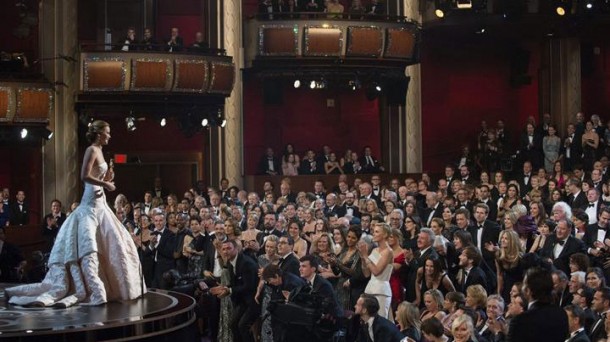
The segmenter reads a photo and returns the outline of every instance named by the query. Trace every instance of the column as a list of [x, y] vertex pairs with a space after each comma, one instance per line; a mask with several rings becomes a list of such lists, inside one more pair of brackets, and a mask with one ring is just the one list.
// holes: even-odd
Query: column
[[[422, 154], [422, 117], [421, 94], [421, 68], [419, 64], [407, 66], [406, 73], [410, 78], [407, 94], [406, 109], [404, 120], [404, 124], [406, 128], [406, 146], [403, 155], [405, 159], [406, 169], [406, 173], [419, 173], [423, 171]], [[414, 1], [404, 0], [404, 16], [420, 23], [422, 22], [422, 17], [419, 8], [419, 2]]]
[[77, 0], [51, 0], [41, 2], [39, 29], [40, 43], [40, 58], [50, 59], [42, 63], [43, 72], [46, 78], [52, 83], [57, 84], [63, 83], [67, 86], [56, 85], [54, 101], [54, 110], [49, 120], [49, 126], [55, 133], [53, 138], [47, 142], [43, 149], [43, 212], [48, 211], [52, 199], [56, 198], [61, 200], [65, 209], [74, 201], [79, 200], [80, 172], [80, 162], [78, 158], [78, 122], [74, 107], [74, 95], [78, 88], [78, 63], [52, 58], [59, 55], [71, 56], [78, 59], [77, 24]]

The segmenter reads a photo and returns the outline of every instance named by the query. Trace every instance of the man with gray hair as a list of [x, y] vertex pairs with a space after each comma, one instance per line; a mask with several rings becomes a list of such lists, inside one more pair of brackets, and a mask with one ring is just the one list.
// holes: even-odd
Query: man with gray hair
[[480, 327], [478, 331], [481, 336], [485, 339], [489, 341], [495, 341], [495, 335], [490, 328], [491, 325], [505, 326], [506, 324], [504, 317], [504, 313], [505, 303], [504, 299], [500, 295], [495, 294], [488, 296], [487, 301], [486, 312], [488, 319], [484, 325]]
[[423, 266], [426, 259], [430, 257], [432, 254], [436, 254], [436, 249], [432, 248], [435, 238], [435, 234], [431, 229], [427, 228], [422, 228], [419, 233], [417, 239], [417, 248], [418, 246], [420, 256], [418, 257], [419, 266]]
[[424, 213], [424, 218], [426, 218], [426, 227], [430, 227], [433, 218], [442, 218], [443, 208], [440, 204], [438, 198], [438, 194], [435, 192], [427, 192], [425, 201], [427, 207]]
[[560, 201], [556, 203], [555, 203], [552, 208], [552, 220], [556, 223], [560, 221], [561, 220], [571, 220], [572, 216], [572, 211], [570, 207], [566, 202]]
[[582, 271], [576, 271], [571, 273], [571, 276], [568, 284], [569, 290], [569, 291], [572, 295], [572, 296], [577, 293], [579, 289], [584, 288], [586, 283], [586, 272]]
[[389, 219], [389, 224], [392, 229], [399, 229], [403, 234], [405, 233], [403, 229], [404, 215], [402, 210], [398, 209], [394, 209], [390, 212]]

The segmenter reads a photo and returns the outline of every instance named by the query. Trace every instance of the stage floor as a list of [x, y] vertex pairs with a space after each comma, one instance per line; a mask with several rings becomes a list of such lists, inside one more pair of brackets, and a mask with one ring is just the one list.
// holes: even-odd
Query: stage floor
[[58, 340], [65, 341], [125, 341], [143, 339], [150, 340], [155, 336], [165, 335], [171, 332], [179, 330], [192, 324], [196, 318], [194, 312], [195, 300], [191, 297], [179, 293], [152, 289], [141, 298], [126, 302], [114, 302], [99, 306], [76, 306], [68, 308], [33, 308], [9, 305], [3, 289], [10, 284], [0, 284], [0, 340], [39, 341], [43, 340], [46, 342]]

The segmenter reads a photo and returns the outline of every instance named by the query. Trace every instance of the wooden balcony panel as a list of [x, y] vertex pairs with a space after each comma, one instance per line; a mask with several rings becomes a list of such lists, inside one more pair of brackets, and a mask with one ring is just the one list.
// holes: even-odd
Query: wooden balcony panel
[[20, 88], [17, 92], [17, 110], [13, 120], [15, 122], [24, 122], [28, 123], [47, 122], [53, 108], [53, 94], [51, 90], [47, 88]]
[[413, 58], [413, 56], [416, 39], [414, 34], [411, 30], [403, 28], [387, 28], [387, 38], [386, 49], [384, 57], [389, 58], [402, 58], [409, 59]]
[[296, 56], [298, 51], [298, 26], [280, 25], [262, 25], [259, 29], [259, 54], [263, 56]]
[[305, 50], [303, 54], [307, 56], [322, 56], [326, 57], [335, 56], [339, 57], [342, 53], [343, 41], [342, 27], [325, 25], [323, 26], [313, 26], [305, 28]]
[[150, 58], [141, 58], [132, 60], [132, 69], [131, 90], [136, 91], [170, 91], [173, 80], [173, 71], [170, 59], [160, 58], [162, 59]]
[[10, 87], [0, 86], [0, 122], [11, 122], [15, 113], [15, 95], [13, 89]]
[[83, 66], [84, 70], [84, 91], [122, 91], [126, 90], [125, 81], [127, 69], [125, 60], [121, 58], [92, 58], [90, 59], [86, 59]]
[[209, 68], [208, 63], [204, 60], [183, 60], [179, 59], [175, 61], [175, 78], [173, 91], [178, 92], [193, 92], [202, 93], [208, 90], [209, 78]]
[[371, 26], [348, 26], [348, 32], [347, 49], [346, 56], [356, 56], [377, 57], [381, 56], [383, 45], [383, 32], [379, 27]]
[[230, 95], [231, 91], [232, 91], [235, 79], [235, 65], [232, 63], [215, 62], [211, 62], [211, 78], [208, 93]]

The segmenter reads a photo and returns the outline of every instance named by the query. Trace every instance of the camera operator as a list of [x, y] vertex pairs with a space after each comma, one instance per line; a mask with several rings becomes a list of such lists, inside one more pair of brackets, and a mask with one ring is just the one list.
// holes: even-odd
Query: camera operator
[[[265, 267], [262, 272], [262, 278], [271, 289], [271, 294], [270, 303], [267, 307], [267, 312], [262, 313], [264, 318], [263, 320], [271, 314], [277, 306], [279, 304], [283, 304], [288, 300], [290, 292], [305, 285], [305, 280], [289, 272], [283, 272], [281, 268], [277, 265], [271, 264]], [[273, 333], [274, 341], [281, 341], [284, 335], [283, 326], [273, 319], [271, 325]]]
[[378, 315], [379, 307], [379, 303], [376, 297], [369, 294], [362, 294], [355, 304], [355, 315], [353, 319], [359, 319], [360, 323], [356, 339], [357, 342], [375, 341], [392, 342], [399, 342], [404, 338], [394, 323], [390, 322], [389, 320]]
[[[301, 258], [299, 270], [305, 284], [294, 289], [290, 295], [288, 304], [276, 310], [280, 312], [273, 315], [273, 322], [280, 325], [277, 335], [274, 327], [274, 340], [279, 341], [330, 341], [337, 330], [343, 317], [343, 310], [338, 303], [336, 295], [330, 282], [316, 273], [318, 266], [316, 258], [310, 254]], [[286, 271], [283, 275], [283, 280], [289, 279]]]

